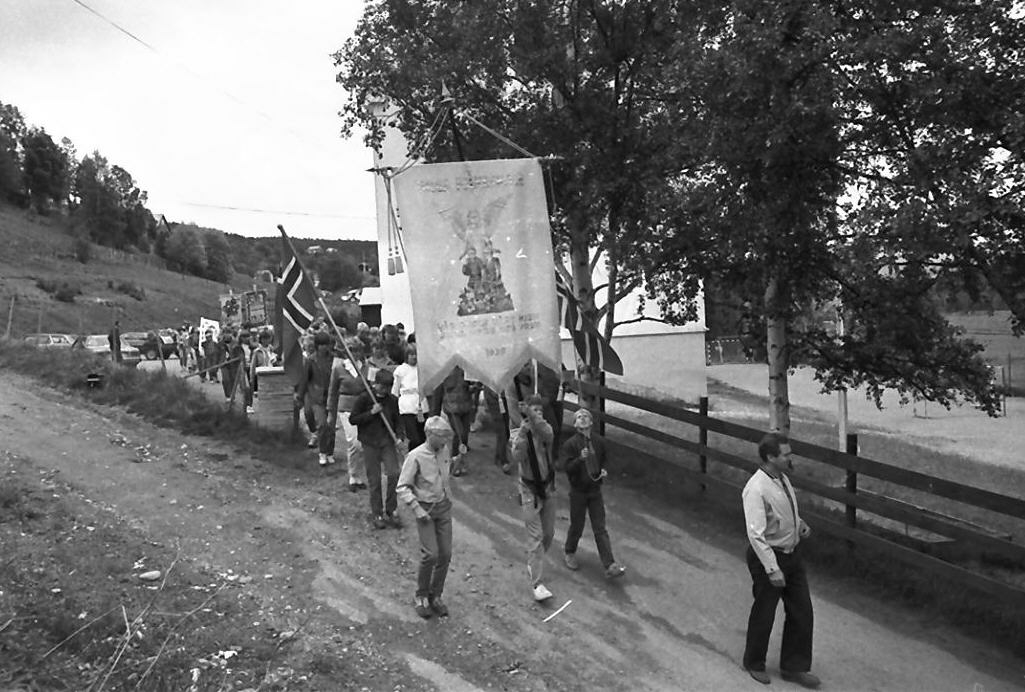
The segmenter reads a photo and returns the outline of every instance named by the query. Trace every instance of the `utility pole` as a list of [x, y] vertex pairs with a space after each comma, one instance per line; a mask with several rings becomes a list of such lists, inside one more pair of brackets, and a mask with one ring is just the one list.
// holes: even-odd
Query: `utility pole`
[[[842, 387], [837, 393], [838, 397], [838, 450], [843, 451], [847, 450], [848, 408], [847, 389]], [[837, 310], [836, 325], [837, 337], [842, 338], [845, 333], [844, 317], [842, 310], [838, 308]]]

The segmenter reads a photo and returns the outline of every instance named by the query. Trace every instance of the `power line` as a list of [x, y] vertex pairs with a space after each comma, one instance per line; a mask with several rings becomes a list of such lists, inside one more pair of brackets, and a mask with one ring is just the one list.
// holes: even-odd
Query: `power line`
[[195, 71], [182, 62], [171, 58], [164, 54], [153, 45], [144, 40], [120, 24], [87, 4], [82, 0], [71, 0], [75, 3], [118, 31], [193, 77], [208, 84], [222, 95], [235, 103], [257, 115], [291, 135], [299, 141], [303, 141], [312, 146], [321, 146], [321, 143], [315, 143], [289, 127], [277, 121], [269, 114], [236, 96], [217, 82]]
[[187, 202], [180, 203], [187, 206], [224, 210], [271, 214], [279, 215], [345, 219], [360, 220], [376, 220], [377, 217], [339, 214], [296, 211], [270, 209], [201, 203]]

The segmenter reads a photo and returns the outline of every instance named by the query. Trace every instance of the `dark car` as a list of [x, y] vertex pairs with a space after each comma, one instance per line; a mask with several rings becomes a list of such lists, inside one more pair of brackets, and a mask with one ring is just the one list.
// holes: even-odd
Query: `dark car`
[[165, 360], [178, 353], [173, 339], [167, 336], [159, 335], [154, 331], [148, 332], [126, 332], [122, 334], [123, 339], [138, 350], [143, 358], [147, 360], [156, 360], [161, 358], [161, 352]]

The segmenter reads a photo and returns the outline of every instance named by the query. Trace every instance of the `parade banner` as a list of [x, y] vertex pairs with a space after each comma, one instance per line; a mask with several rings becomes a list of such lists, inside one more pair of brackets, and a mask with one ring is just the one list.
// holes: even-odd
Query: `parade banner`
[[241, 296], [231, 293], [219, 295], [219, 300], [221, 311], [221, 323], [227, 327], [239, 328], [242, 323], [242, 309]]
[[561, 354], [552, 244], [541, 166], [534, 158], [416, 165], [394, 177], [394, 185], [416, 324], [420, 386], [428, 391], [437, 386], [456, 365], [462, 366], [468, 379], [478, 380], [496, 390], [502, 390], [532, 357], [560, 372]]
[[264, 290], [254, 290], [243, 293], [241, 307], [242, 323], [251, 327], [260, 326], [268, 324], [267, 303], [267, 292]]
[[219, 339], [220, 331], [220, 323], [214, 320], [203, 317], [201, 317], [199, 321], [199, 331], [200, 341], [204, 340], [206, 332], [209, 330], [213, 332], [213, 337], [215, 341]]

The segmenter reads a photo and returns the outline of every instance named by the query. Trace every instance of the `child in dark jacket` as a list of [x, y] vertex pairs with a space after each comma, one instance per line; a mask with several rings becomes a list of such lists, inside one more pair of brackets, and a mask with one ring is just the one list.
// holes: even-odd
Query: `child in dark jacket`
[[[391, 393], [394, 379], [391, 371], [381, 369], [376, 373], [372, 387], [374, 394], [362, 393], [353, 405], [349, 419], [357, 428], [357, 436], [363, 449], [369, 487], [371, 511], [375, 528], [382, 529], [390, 525], [401, 529], [401, 523], [396, 513], [397, 503], [396, 489], [399, 472], [399, 465], [396, 450], [396, 440], [391, 433], [399, 431], [398, 399]], [[386, 477], [385, 497], [382, 503], [381, 474], [383, 464]], [[386, 419], [391, 430], [386, 426]]]
[[605, 508], [602, 493], [602, 484], [607, 475], [606, 465], [607, 457], [606, 447], [600, 438], [592, 435], [592, 415], [587, 409], [578, 409], [574, 416], [575, 434], [562, 445], [560, 455], [570, 483], [570, 525], [566, 537], [564, 561], [570, 570], [579, 570], [579, 563], [576, 557], [577, 546], [583, 532], [586, 516], [590, 517], [593, 534], [606, 577], [617, 578], [624, 574], [625, 568], [615, 561], [606, 524]]

